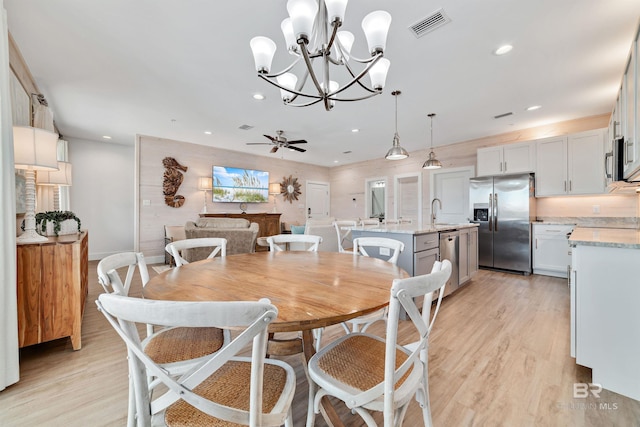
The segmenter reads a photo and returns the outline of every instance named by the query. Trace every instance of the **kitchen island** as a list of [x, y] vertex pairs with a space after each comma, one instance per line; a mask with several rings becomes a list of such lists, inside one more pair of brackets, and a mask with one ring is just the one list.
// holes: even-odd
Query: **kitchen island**
[[[465, 283], [474, 275], [478, 268], [478, 225], [474, 223], [463, 223], [459, 224], [440, 224], [423, 226], [411, 224], [369, 226], [351, 227], [353, 239], [360, 237], [388, 237], [403, 242], [405, 247], [398, 260], [398, 265], [411, 275], [415, 276], [429, 273], [435, 261], [446, 258], [452, 262], [452, 275], [445, 289], [445, 295], [452, 293]], [[371, 256], [381, 257], [385, 255], [375, 253]]]
[[568, 240], [572, 248], [572, 265], [570, 282], [571, 292], [571, 356], [576, 358], [576, 363], [592, 369], [592, 382], [612, 391], [640, 401], [640, 311], [638, 307], [640, 300], [640, 231], [636, 229], [592, 228], [576, 227]]

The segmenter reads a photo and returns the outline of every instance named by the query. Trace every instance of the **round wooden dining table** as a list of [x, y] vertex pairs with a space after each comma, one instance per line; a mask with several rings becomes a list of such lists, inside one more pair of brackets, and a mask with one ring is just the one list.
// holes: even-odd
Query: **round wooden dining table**
[[[356, 255], [348, 253], [296, 251], [278, 252], [261, 252], [226, 256], [194, 262], [166, 271], [152, 278], [143, 289], [143, 297], [153, 299], [192, 301], [254, 301], [267, 297], [278, 309], [278, 317], [270, 324], [269, 333], [302, 331], [302, 339], [298, 350], [288, 341], [273, 340], [269, 343], [268, 354], [284, 355], [302, 351], [307, 362], [315, 352], [312, 330], [339, 323], [380, 309], [388, 305], [392, 279], [410, 277], [404, 270], [392, 264], [376, 258]], [[341, 421], [327, 400], [323, 400], [324, 415], [330, 419], [333, 425], [340, 425]]]
[[403, 269], [379, 259], [344, 253], [328, 252], [284, 251], [280, 252], [262, 252], [232, 255], [194, 262], [162, 273], [152, 278], [143, 289], [143, 297], [153, 299], [196, 301], [253, 301], [267, 297], [278, 309], [278, 318], [270, 325], [269, 332], [303, 331], [336, 324], [380, 309], [388, 305], [392, 279], [409, 277]]

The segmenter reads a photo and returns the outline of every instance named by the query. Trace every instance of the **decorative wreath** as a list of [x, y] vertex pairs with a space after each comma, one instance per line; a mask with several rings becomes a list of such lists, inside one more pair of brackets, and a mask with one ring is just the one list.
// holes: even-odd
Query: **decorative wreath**
[[293, 200], [298, 200], [298, 196], [301, 195], [300, 186], [298, 182], [297, 178], [293, 178], [291, 175], [287, 178], [285, 176], [280, 184], [280, 191], [285, 201], [293, 202]]

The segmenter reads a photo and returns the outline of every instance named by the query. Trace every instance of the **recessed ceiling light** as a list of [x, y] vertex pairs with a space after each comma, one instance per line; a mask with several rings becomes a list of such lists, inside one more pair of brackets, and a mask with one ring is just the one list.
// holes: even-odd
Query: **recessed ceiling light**
[[339, 163], [339, 160], [334, 160], [333, 163]]
[[102, 136], [103, 139], [112, 139], [112, 137], [107, 135]]
[[256, 93], [252, 95], [255, 100], [264, 100], [265, 98], [266, 97], [262, 94], [260, 93]]
[[533, 111], [541, 108], [541, 106], [539, 105], [534, 105], [532, 106], [528, 107], [527, 106], [526, 111]]
[[355, 128], [351, 130], [351, 132], [356, 133], [357, 133], [361, 130], [357, 128]]
[[513, 49], [513, 46], [509, 45], [504, 45], [502, 46], [501, 46], [494, 51], [494, 54], [499, 56], [502, 55], [503, 55], [509, 52]]
[[205, 131], [204, 134], [208, 135], [212, 135], [212, 132], [210, 131]]

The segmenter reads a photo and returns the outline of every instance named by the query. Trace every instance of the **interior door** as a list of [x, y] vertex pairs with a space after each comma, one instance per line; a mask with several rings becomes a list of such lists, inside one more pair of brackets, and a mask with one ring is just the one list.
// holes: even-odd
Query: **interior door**
[[330, 202], [329, 183], [323, 182], [317, 182], [307, 181], [306, 186], [306, 195], [307, 217], [316, 219], [321, 218], [325, 218], [329, 216]]
[[395, 218], [411, 219], [416, 223], [422, 223], [422, 186], [421, 173], [413, 174], [398, 175], [394, 176], [395, 183], [394, 188]]

